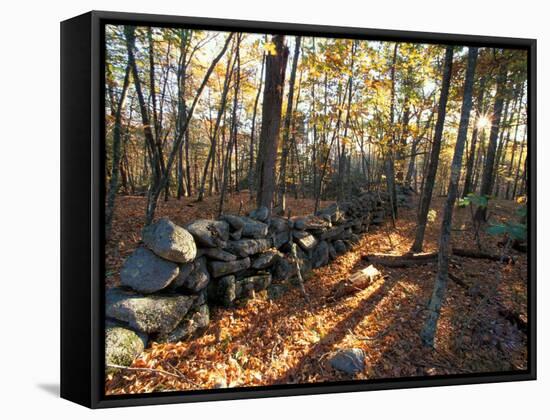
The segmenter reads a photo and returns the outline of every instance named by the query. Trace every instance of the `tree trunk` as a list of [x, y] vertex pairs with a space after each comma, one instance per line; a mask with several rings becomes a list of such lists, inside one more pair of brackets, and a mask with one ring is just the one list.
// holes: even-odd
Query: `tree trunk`
[[422, 250], [425, 230], [436, 176], [442, 139], [448, 96], [452, 73], [453, 47], [449, 46], [446, 48], [445, 59], [443, 66], [443, 78], [438, 110], [438, 114], [432, 148], [421, 200], [418, 217], [415, 239], [411, 249], [412, 252], [419, 252]]
[[235, 60], [230, 57], [228, 59], [220, 103], [214, 127], [212, 131], [210, 148], [204, 168], [197, 201], [203, 201], [206, 184], [206, 180], [210, 169], [209, 187], [209, 192], [211, 195], [214, 181], [213, 178], [218, 137], [219, 128], [221, 123], [222, 116], [224, 116], [229, 88], [235, 64]]
[[233, 146], [237, 142], [238, 123], [237, 119], [238, 97], [240, 86], [240, 48], [241, 36], [239, 35], [236, 42], [236, 50], [235, 54], [236, 56], [234, 64], [235, 68], [235, 76], [234, 91], [232, 111], [231, 122], [231, 129], [230, 138], [228, 144], [226, 156], [223, 169], [223, 177], [221, 187], [218, 215], [219, 217], [223, 212], [226, 189], [227, 187], [230, 169], [229, 168]]
[[248, 186], [251, 199], [253, 197], [254, 181], [254, 148], [256, 129], [256, 123], [257, 111], [260, 95], [262, 90], [264, 69], [265, 65], [266, 56], [265, 52], [262, 57], [262, 62], [259, 77], [258, 87], [254, 103], [251, 129], [249, 149], [249, 157], [248, 180]]
[[505, 196], [507, 200], [510, 198], [510, 194], [512, 182], [511, 181], [513, 166], [514, 166], [515, 154], [517, 149], [518, 131], [520, 124], [521, 118], [521, 114], [523, 103], [523, 98], [525, 85], [522, 82], [522, 89], [519, 101], [520, 101], [519, 106], [515, 130], [513, 138], [512, 150], [510, 162], [507, 173], [507, 180]]
[[265, 84], [262, 108], [262, 122], [256, 172], [257, 182], [257, 188], [256, 203], [258, 207], [265, 206], [271, 211], [273, 204], [273, 197], [275, 189], [276, 162], [279, 139], [279, 132], [281, 116], [285, 73], [288, 56], [288, 49], [284, 44], [284, 35], [274, 35], [272, 40], [275, 45], [275, 54], [269, 54], [266, 58], [266, 69]]
[[[493, 181], [495, 158], [501, 118], [503, 107], [507, 70], [506, 64], [503, 61], [500, 65], [497, 81], [496, 95], [493, 112], [493, 116], [490, 133], [489, 142], [487, 149], [480, 192], [480, 195], [490, 196], [493, 185]], [[486, 220], [487, 211], [487, 207], [478, 207], [476, 214], [476, 220]]]
[[170, 171], [177, 156], [177, 152], [184, 138], [184, 134], [187, 130], [195, 109], [197, 103], [216, 65], [224, 55], [233, 36], [233, 33], [230, 33], [227, 38], [221, 50], [211, 63], [204, 76], [187, 114], [185, 124], [178, 136], [175, 140], [168, 158], [164, 175], [159, 181], [152, 184], [149, 191], [146, 213], [146, 225], [149, 225], [153, 220], [159, 196], [168, 181], [168, 178]]
[[421, 333], [421, 337], [424, 345], [433, 347], [434, 339], [438, 320], [446, 289], [448, 278], [452, 218], [454, 205], [458, 192], [458, 185], [459, 181], [463, 155], [467, 134], [471, 109], [473, 84], [478, 51], [478, 49], [470, 47], [468, 54], [468, 63], [465, 80], [460, 122], [458, 132], [453, 159], [451, 166], [451, 175], [441, 228], [439, 244], [438, 267], [433, 293], [428, 305], [428, 314]]
[[391, 91], [390, 114], [390, 135], [388, 139], [389, 145], [388, 143], [385, 160], [386, 183], [389, 196], [393, 223], [398, 216], [397, 209], [397, 200], [395, 180], [395, 160], [394, 156], [395, 138], [394, 116], [395, 112], [395, 70], [398, 47], [398, 43], [395, 43], [392, 62], [391, 73]]
[[114, 126], [113, 129], [113, 157], [109, 187], [107, 195], [107, 203], [105, 211], [106, 228], [106, 239], [110, 237], [115, 200], [119, 184], [118, 182], [120, 169], [122, 124], [122, 110], [129, 85], [130, 68], [129, 64], [126, 69], [122, 91], [116, 106]]
[[285, 197], [286, 191], [286, 170], [287, 162], [290, 146], [290, 133], [292, 121], [294, 94], [294, 90], [301, 42], [301, 36], [296, 36], [295, 47], [289, 83], [289, 87], [286, 111], [283, 128], [282, 145], [282, 151], [280, 165], [279, 187], [279, 191], [277, 203], [278, 203], [284, 213], [286, 207]]
[[473, 128], [470, 146], [470, 150], [466, 166], [466, 173], [464, 183], [462, 196], [464, 197], [473, 191], [473, 185], [474, 165], [476, 158], [476, 149], [479, 129], [477, 124], [477, 120], [484, 115], [484, 108], [483, 104], [485, 91], [486, 76], [482, 76], [480, 80], [478, 94], [476, 100], [477, 117]]

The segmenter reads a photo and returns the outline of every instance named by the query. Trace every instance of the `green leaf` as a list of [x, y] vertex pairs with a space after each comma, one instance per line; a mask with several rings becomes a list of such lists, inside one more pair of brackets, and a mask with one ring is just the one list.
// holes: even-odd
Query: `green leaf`
[[486, 231], [488, 234], [496, 236], [497, 235], [503, 235], [508, 232], [507, 231], [507, 226], [503, 224], [498, 224], [488, 227]]
[[510, 236], [514, 239], [522, 241], [527, 239], [527, 229], [526, 225], [522, 224], [509, 224], [508, 227], [508, 232]]

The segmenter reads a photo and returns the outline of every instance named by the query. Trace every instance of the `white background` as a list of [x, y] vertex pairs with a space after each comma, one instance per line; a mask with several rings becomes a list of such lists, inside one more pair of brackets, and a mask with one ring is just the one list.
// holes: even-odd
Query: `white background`
[[[379, 417], [468, 419], [477, 418], [541, 418], [549, 414], [549, 323], [547, 245], [549, 219], [544, 209], [548, 203], [550, 178], [545, 166], [550, 158], [547, 135], [550, 66], [548, 60], [550, 36], [549, 13], [543, 1], [471, 0], [440, 1], [410, 0], [369, 1], [333, 0], [327, 2], [290, 0], [217, 0], [41, 1], [8, 0], [3, 2], [0, 29], [0, 184], [1, 188], [0, 273], [0, 413], [5, 419], [41, 416], [78, 419], [97, 418], [156, 418], [173, 416], [253, 419]], [[538, 38], [538, 116], [539, 248], [538, 303], [539, 343], [538, 348], [539, 378], [537, 382], [499, 384], [267, 399], [91, 411], [58, 398], [59, 344], [59, 22], [92, 9], [289, 22], [393, 29]]]

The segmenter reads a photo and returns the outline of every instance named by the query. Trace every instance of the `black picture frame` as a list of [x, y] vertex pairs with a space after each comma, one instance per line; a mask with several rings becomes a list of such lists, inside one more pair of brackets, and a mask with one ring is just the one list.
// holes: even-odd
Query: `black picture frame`
[[[97, 408], [282, 396], [453, 385], [530, 380], [536, 379], [536, 58], [536, 39], [526, 39], [312, 25], [95, 11], [61, 22], [61, 397], [91, 408]], [[471, 46], [525, 49], [528, 55], [528, 226], [529, 259], [528, 274], [528, 369], [524, 371], [424, 377], [293, 385], [113, 396], [104, 396], [104, 228], [104, 71], [104, 28], [106, 23], [197, 28], [211, 30], [318, 36], [391, 41], [403, 41]]]

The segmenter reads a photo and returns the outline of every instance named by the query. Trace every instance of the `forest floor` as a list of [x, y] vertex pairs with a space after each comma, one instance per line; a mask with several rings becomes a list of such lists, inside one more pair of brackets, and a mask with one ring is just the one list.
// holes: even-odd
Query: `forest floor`
[[[425, 306], [432, 292], [437, 266], [436, 262], [405, 268], [391, 268], [375, 265], [384, 276], [356, 294], [335, 300], [333, 294], [337, 283], [370, 264], [360, 257], [374, 253], [401, 255], [408, 252], [413, 239], [416, 222], [416, 209], [401, 209], [394, 229], [389, 221], [365, 234], [353, 249], [324, 267], [312, 271], [304, 284], [310, 300], [306, 302], [297, 288], [291, 288], [280, 298], [271, 301], [263, 291], [234, 309], [212, 308], [210, 324], [205, 333], [188, 341], [172, 344], [153, 344], [134, 361], [133, 367], [153, 370], [125, 370], [106, 376], [106, 394], [118, 394], [229, 387], [240, 387], [362, 379], [362, 380], [518, 370], [527, 369], [527, 336], [502, 314], [503, 307], [527, 322], [527, 255], [509, 251], [517, 259], [514, 265], [487, 260], [452, 257], [450, 272], [465, 282], [467, 288], [450, 281], [438, 326], [434, 350], [423, 347], [419, 335], [424, 320]], [[137, 244], [144, 207], [144, 198], [121, 197], [118, 201], [114, 235], [107, 247], [108, 266], [115, 274], [123, 259]], [[353, 377], [334, 370], [327, 360], [335, 351], [352, 347], [363, 349], [366, 355], [365, 370]], [[475, 249], [469, 209], [457, 209], [454, 216], [452, 245], [459, 248]], [[178, 224], [197, 216], [208, 217], [208, 202], [188, 207], [174, 200], [160, 206], [160, 215], [168, 215]], [[444, 198], [434, 198], [432, 205], [436, 217], [428, 224], [424, 245], [424, 252], [436, 252]], [[511, 219], [518, 205], [512, 201], [495, 200], [490, 203], [491, 220]], [[499, 255], [498, 239], [482, 233], [482, 243], [485, 250]], [[290, 201], [297, 214], [311, 212], [313, 202]], [[240, 198], [233, 196], [227, 210], [239, 209]], [[111, 275], [106, 282], [116, 284], [116, 275]]]

